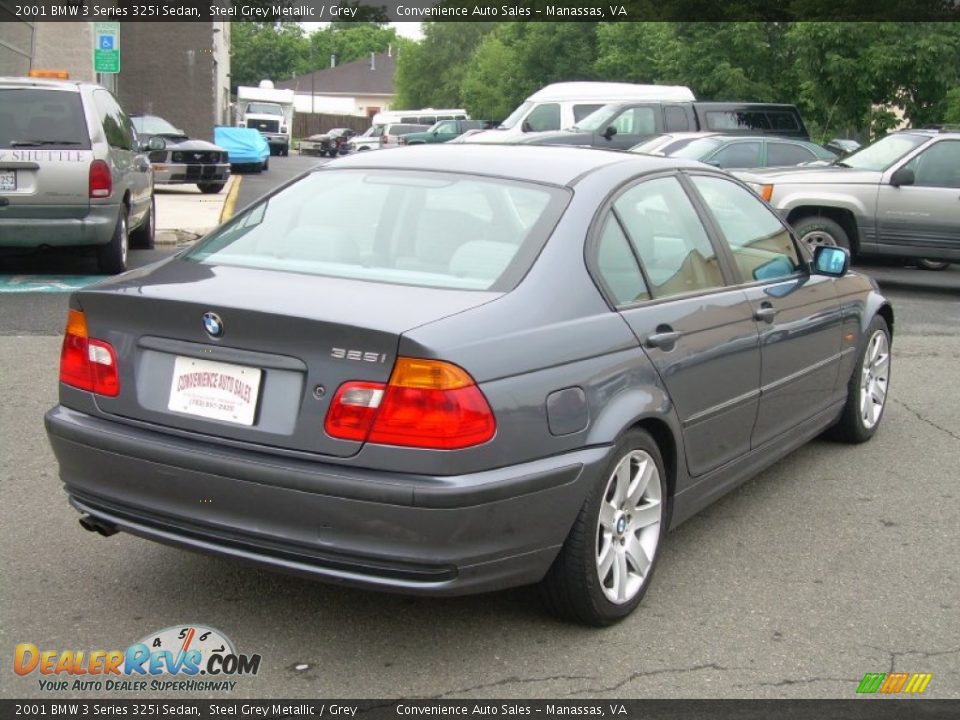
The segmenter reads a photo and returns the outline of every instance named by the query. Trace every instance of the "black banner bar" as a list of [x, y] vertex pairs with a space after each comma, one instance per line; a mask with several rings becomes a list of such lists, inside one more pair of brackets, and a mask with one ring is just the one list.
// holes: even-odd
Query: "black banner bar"
[[960, 20], [960, 0], [656, 0], [464, 0], [49, 0], [8, 0], [0, 4], [0, 18], [33, 22], [56, 21], [106, 21], [139, 22], [204, 21], [216, 20], [236, 22], [329, 21], [349, 22], [490, 21], [496, 20], [537, 22], [624, 21], [696, 21], [711, 22], [734, 21], [892, 21], [903, 22]]
[[0, 700], [0, 717], [4, 720], [26, 718], [64, 718], [71, 720], [111, 717], [174, 718], [263, 718], [271, 720], [302, 718], [324, 718], [328, 720], [410, 720], [414, 718], [510, 718], [514, 720], [521, 718], [567, 718], [617, 720], [880, 720], [954, 720], [960, 716], [960, 700], [864, 698], [848, 700], [530, 700], [320, 700], [289, 699], [283, 700], [174, 700], [168, 699], [112, 700], [43, 699], [37, 700]]

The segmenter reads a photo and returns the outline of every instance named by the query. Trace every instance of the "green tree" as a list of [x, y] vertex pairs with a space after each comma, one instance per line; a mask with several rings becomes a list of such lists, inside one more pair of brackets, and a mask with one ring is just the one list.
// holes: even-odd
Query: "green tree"
[[945, 100], [945, 108], [943, 120], [948, 123], [956, 124], [960, 124], [960, 86], [956, 86], [947, 92]]
[[289, 79], [298, 71], [307, 52], [308, 42], [299, 23], [288, 22], [275, 24], [267, 23], [240, 22], [231, 24], [231, 88], [234, 93], [238, 85], [255, 86], [262, 80], [267, 79], [275, 81]]
[[514, 93], [503, 94], [504, 87], [513, 88], [520, 84], [520, 80], [516, 77], [519, 66], [518, 58], [515, 52], [494, 35], [488, 35], [474, 53], [471, 63], [463, 79], [461, 96], [464, 104], [473, 117], [496, 120], [503, 120], [515, 108]]
[[473, 52], [485, 36], [495, 27], [495, 23], [483, 22], [429, 22], [422, 25], [424, 37], [420, 42], [402, 45], [398, 56], [395, 82], [397, 94], [396, 108], [446, 107], [459, 107], [462, 100], [461, 85], [472, 58]]

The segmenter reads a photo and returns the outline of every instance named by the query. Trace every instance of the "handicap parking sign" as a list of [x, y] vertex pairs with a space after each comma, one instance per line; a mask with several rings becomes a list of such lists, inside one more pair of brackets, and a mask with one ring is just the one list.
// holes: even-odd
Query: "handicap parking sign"
[[99, 49], [104, 50], [114, 50], [114, 39], [115, 39], [113, 35], [99, 35], [98, 45]]

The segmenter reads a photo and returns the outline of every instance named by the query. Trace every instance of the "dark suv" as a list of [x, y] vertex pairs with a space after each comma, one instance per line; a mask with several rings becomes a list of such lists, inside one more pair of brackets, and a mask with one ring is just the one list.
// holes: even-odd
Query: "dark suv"
[[129, 244], [151, 247], [154, 241], [155, 213], [152, 170], [131, 122], [111, 93], [101, 86], [89, 83], [21, 78], [0, 78], [0, 248], [36, 248], [44, 246], [94, 246], [101, 272], [116, 273], [126, 270]]

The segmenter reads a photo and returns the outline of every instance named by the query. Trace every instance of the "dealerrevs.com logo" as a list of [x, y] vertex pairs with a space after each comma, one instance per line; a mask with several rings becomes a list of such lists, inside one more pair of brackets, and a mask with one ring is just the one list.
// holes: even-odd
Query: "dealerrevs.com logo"
[[14, 672], [21, 676], [38, 675], [39, 689], [43, 691], [137, 692], [142, 691], [158, 692], [232, 691], [238, 683], [234, 677], [257, 674], [261, 659], [259, 654], [238, 654], [232, 642], [220, 631], [200, 625], [182, 625], [170, 627], [150, 634], [123, 650], [42, 650], [33, 643], [20, 643], [15, 647]]

